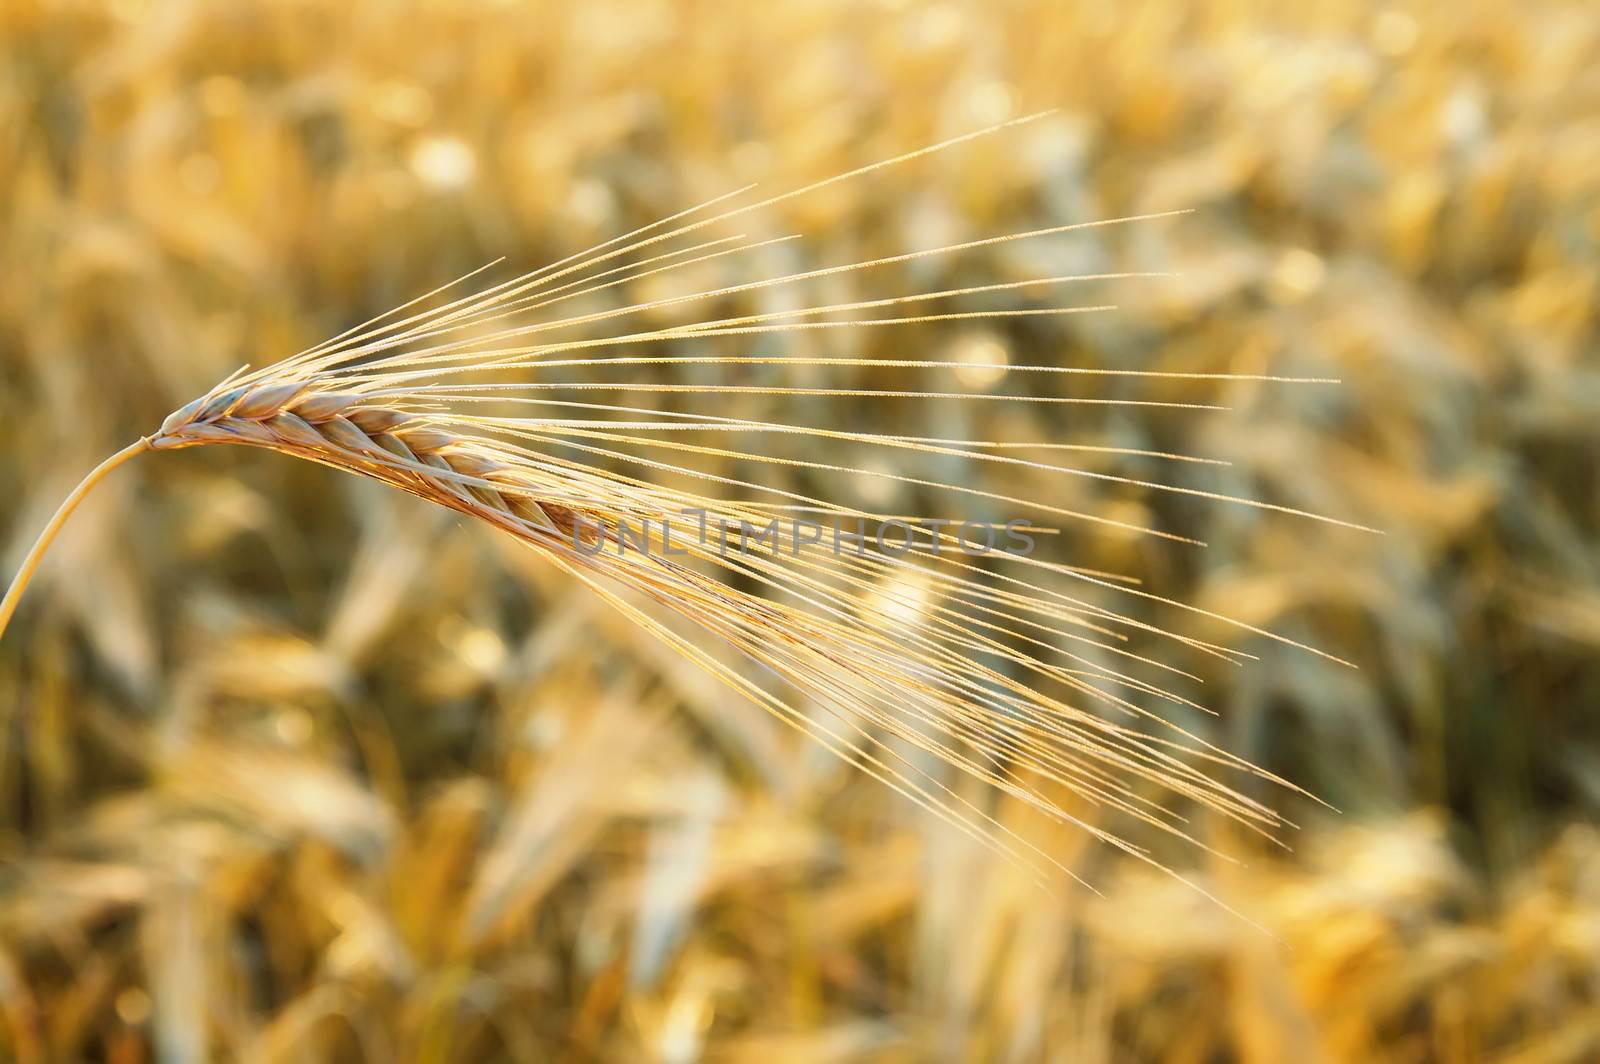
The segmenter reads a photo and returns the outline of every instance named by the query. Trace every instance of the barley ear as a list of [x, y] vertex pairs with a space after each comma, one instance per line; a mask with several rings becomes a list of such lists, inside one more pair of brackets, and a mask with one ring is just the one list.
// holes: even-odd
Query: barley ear
[[89, 491], [113, 470], [128, 460], [150, 448], [150, 440], [142, 439], [111, 456], [85, 476], [62, 503], [30, 549], [0, 604], [0, 637], [2, 637], [21, 597], [45, 553], [68, 518]]

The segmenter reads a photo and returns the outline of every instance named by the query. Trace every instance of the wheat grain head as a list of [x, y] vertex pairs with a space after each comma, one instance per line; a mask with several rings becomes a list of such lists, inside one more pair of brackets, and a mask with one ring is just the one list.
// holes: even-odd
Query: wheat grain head
[[[1229, 661], [1244, 657], [1236, 650], [1156, 628], [1047, 583], [1046, 577], [1168, 602], [1105, 575], [1020, 556], [1006, 573], [961, 554], [953, 537], [936, 526], [905, 552], [803, 553], [760, 542], [730, 555], [694, 532], [764, 522], [785, 508], [847, 520], [891, 516], [695, 469], [691, 457], [738, 458], [828, 472], [877, 475], [1059, 520], [1083, 521], [1178, 540], [1177, 534], [976, 486], [940, 484], [904, 473], [722, 448], [698, 440], [719, 435], [780, 434], [961, 459], [986, 467], [1019, 467], [1219, 499], [1217, 494], [1019, 456], [998, 442], [906, 436], [556, 397], [595, 390], [717, 397], [744, 394], [983, 400], [1000, 397], [949, 392], [545, 379], [559, 369], [612, 370], [664, 363], [939, 368], [946, 363], [921, 360], [629, 354], [668, 342], [985, 318], [1087, 313], [1103, 306], [1039, 307], [861, 317], [914, 304], [1133, 275], [1061, 276], [695, 321], [691, 324], [560, 339], [562, 332], [604, 333], [614, 321], [849, 271], [1073, 229], [1083, 224], [985, 239], [559, 318], [548, 308], [687, 265], [762, 247], [739, 236], [687, 242], [707, 226], [853, 176], [859, 171], [695, 221], [682, 214], [472, 295], [445, 300], [451, 284], [273, 366], [234, 375], [168, 417], [155, 433], [107, 460], [73, 492], [30, 553], [0, 608], [1, 633], [44, 550], [84, 492], [136, 453], [219, 444], [261, 448], [373, 479], [484, 522], [537, 550], [734, 690], [928, 810], [1015, 859], [1040, 869], [1056, 861], [1000, 822], [941, 770], [950, 767], [1148, 861], [1150, 853], [1074, 811], [1095, 806], [1202, 846], [1179, 807], [1198, 804], [1271, 837], [1286, 823], [1273, 808], [1225, 781], [1234, 772], [1282, 780], [1191, 736], [1146, 703], [1194, 704], [1137, 673], [1177, 668], [1126, 649], [1126, 632], [1138, 630]], [[679, 536], [680, 554], [629, 549], [620, 530], [645, 525]], [[1224, 378], [1038, 365], [1004, 367], [1022, 373]], [[1010, 401], [1204, 407], [1139, 400], [1027, 395]], [[736, 664], [741, 658], [777, 677], [788, 690], [781, 695]], [[703, 492], [651, 481], [659, 473], [710, 482]], [[1046, 443], [1041, 454], [1116, 448]], [[1235, 503], [1312, 517], [1282, 506], [1234, 498]], [[736, 652], [734, 664], [709, 648], [707, 638]], [[888, 165], [969, 139], [970, 135], [880, 165]]]

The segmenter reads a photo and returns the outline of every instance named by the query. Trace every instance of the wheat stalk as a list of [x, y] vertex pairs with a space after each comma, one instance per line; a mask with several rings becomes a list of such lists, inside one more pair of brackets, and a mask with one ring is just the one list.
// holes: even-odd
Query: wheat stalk
[[[1272, 808], [1222, 781], [1222, 769], [1280, 780], [1181, 731], [1138, 701], [1191, 702], [1104, 659], [1176, 673], [1172, 666], [1126, 649], [1127, 632], [1138, 629], [1231, 662], [1247, 657], [1237, 650], [1155, 628], [1046, 583], [1065, 579], [1179, 606], [1107, 575], [1015, 556], [1008, 574], [955, 553], [951, 535], [932, 531], [910, 553], [791, 553], [761, 545], [729, 556], [694, 534], [696, 521], [759, 523], [784, 510], [875, 521], [887, 516], [696, 469], [687, 457], [731, 458], [846, 474], [867, 474], [1026, 509], [1049, 518], [1084, 521], [1184, 541], [1173, 533], [970, 486], [945, 485], [901, 473], [720, 448], [685, 436], [781, 434], [1093, 478], [1218, 499], [1226, 496], [1017, 456], [1015, 444], [901, 436], [555, 397], [590, 390], [722, 396], [748, 393], [1201, 407], [1117, 399], [969, 395], [959, 392], [527, 380], [527, 373], [679, 363], [707, 365], [772, 364], [938, 369], [939, 361], [628, 355], [637, 346], [721, 337], [985, 318], [1087, 313], [1108, 307], [1050, 307], [806, 321], [965, 296], [1136, 275], [1066, 276], [699, 321], [693, 324], [563, 340], [549, 335], [750, 291], [1083, 227], [1062, 225], [559, 318], [536, 312], [683, 266], [765, 246], [734, 235], [639, 257], [644, 250], [877, 167], [867, 168], [686, 224], [689, 211], [481, 292], [438, 303], [458, 280], [277, 365], [236, 374], [168, 417], [157, 432], [107, 459], [74, 490], [42, 533], [0, 605], [0, 635], [54, 536], [82, 497], [113, 469], [140, 453], [222, 443], [262, 448], [374, 479], [493, 526], [540, 552], [737, 692], [932, 812], [1024, 864], [1056, 864], [929, 767], [943, 763], [1147, 861], [1147, 851], [1075, 815], [1058, 794], [1071, 795], [1198, 844], [1179, 813], [1146, 786], [1212, 809], [1270, 837], [1286, 823]], [[679, 534], [682, 558], [626, 549], [615, 529], [644, 522]], [[782, 678], [799, 697], [781, 698], [706, 648], [705, 635]], [[1240, 379], [1234, 375], [1148, 373], [1042, 366], [1005, 366], [1020, 373]], [[1196, 461], [1187, 456], [1077, 444], [1034, 445], [1042, 453], [1082, 450]], [[650, 482], [650, 473], [709, 480], [707, 494]], [[885, 167], [993, 131], [985, 130], [880, 164]], [[734, 489], [781, 497], [781, 501], [733, 499]], [[1285, 507], [1234, 498], [1236, 503], [1312, 517]]]

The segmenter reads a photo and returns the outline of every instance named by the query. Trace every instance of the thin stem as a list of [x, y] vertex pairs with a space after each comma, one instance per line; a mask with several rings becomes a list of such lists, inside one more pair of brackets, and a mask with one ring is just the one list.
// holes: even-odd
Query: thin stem
[[0, 637], [2, 637], [23, 593], [47, 550], [66, 521], [89, 491], [114, 469], [130, 459], [150, 448], [150, 440], [142, 439], [111, 456], [89, 473], [63, 502], [29, 551], [0, 604]]

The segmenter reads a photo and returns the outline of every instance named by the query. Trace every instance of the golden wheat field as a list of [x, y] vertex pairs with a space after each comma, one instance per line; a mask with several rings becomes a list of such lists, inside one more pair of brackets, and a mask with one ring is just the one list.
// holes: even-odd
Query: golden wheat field
[[[377, 0], [0, 0], [0, 582], [8, 582], [79, 477], [142, 436], [157, 441], [99, 483], [51, 546], [0, 643], [0, 1061], [1596, 1061], [1600, 1052], [1600, 16], [1590, 3], [1186, 3]], [[928, 567], [759, 552], [718, 572], [584, 552], [574, 519], [653, 514], [706, 498], [732, 519], [796, 511], [1030, 521], [1033, 588], [947, 554]]]

